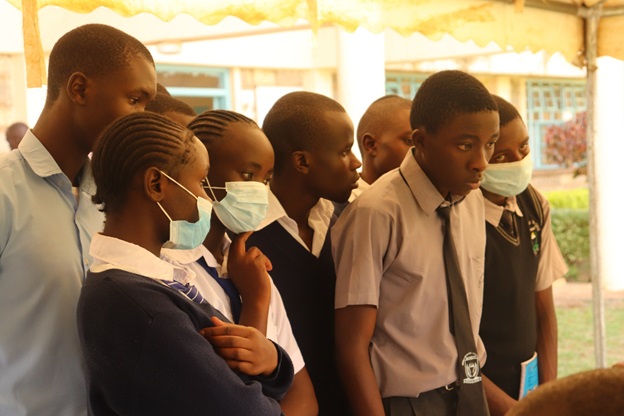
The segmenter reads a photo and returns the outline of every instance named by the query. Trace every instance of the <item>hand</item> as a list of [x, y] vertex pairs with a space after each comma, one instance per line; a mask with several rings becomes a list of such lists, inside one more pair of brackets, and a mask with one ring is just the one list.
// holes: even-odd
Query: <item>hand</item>
[[261, 375], [268, 376], [274, 372], [278, 364], [278, 354], [275, 345], [256, 329], [251, 327], [225, 323], [216, 317], [210, 318], [215, 326], [202, 329], [200, 333], [212, 344], [216, 351], [226, 362], [230, 368], [251, 376]]
[[252, 232], [245, 232], [234, 237], [229, 248], [227, 269], [229, 277], [241, 296], [243, 303], [248, 302], [269, 302], [271, 290], [270, 277], [267, 272], [272, 270], [272, 265], [269, 259], [256, 247], [252, 247], [247, 250], [245, 244]]

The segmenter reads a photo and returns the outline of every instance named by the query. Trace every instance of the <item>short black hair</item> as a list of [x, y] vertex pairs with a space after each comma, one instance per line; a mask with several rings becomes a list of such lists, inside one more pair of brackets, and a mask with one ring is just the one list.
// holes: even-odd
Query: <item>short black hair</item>
[[317, 144], [319, 137], [323, 134], [322, 130], [325, 125], [325, 113], [330, 112], [347, 112], [337, 101], [320, 94], [304, 91], [299, 91], [287, 94], [277, 100], [265, 117], [262, 128], [271, 143], [275, 153], [275, 171], [280, 172], [292, 153], [301, 150], [308, 150]]
[[499, 114], [500, 120], [500, 128], [506, 125], [510, 122], [517, 118], [522, 119], [516, 107], [501, 97], [496, 95], [492, 94], [492, 96], [496, 103], [498, 107]]
[[141, 56], [154, 65], [152, 56], [147, 48], [137, 39], [113, 27], [101, 24], [87, 24], [72, 30], [61, 37], [56, 43], [50, 53], [48, 71], [47, 104], [54, 102], [58, 97], [61, 89], [64, 88], [72, 73], [81, 72], [90, 78], [127, 68], [132, 58], [136, 56]]
[[430, 133], [436, 133], [437, 129], [451, 122], [454, 117], [463, 114], [470, 114], [485, 111], [498, 111], [496, 103], [484, 85], [472, 75], [459, 70], [448, 70], [438, 72], [428, 77], [419, 88], [413, 100], [410, 116], [411, 129], [419, 129], [423, 128]]
[[376, 100], [370, 105], [362, 116], [358, 124], [357, 131], [357, 139], [360, 150], [362, 153], [362, 139], [365, 133], [379, 134], [384, 128], [388, 117], [402, 110], [410, 110], [412, 102], [405, 98], [394, 94], [384, 96]]
[[194, 156], [193, 135], [191, 131], [161, 115], [149, 112], [137, 112], [119, 119], [105, 129], [95, 144], [92, 157], [92, 170], [97, 190], [92, 199], [95, 204], [103, 204], [102, 212], [114, 212], [122, 207], [132, 179], [136, 174], [150, 167], [157, 167], [174, 178], [182, 167], [190, 162]]
[[145, 111], [149, 111], [164, 115], [169, 112], [174, 112], [179, 113], [193, 117], [197, 116], [196, 111], [188, 104], [166, 93], [158, 92], [153, 100], [152, 100], [145, 106]]
[[256, 122], [242, 114], [233, 111], [225, 110], [209, 110], [202, 113], [189, 123], [188, 127], [203, 144], [209, 150], [223, 138], [225, 132], [231, 124], [238, 123], [246, 124], [260, 129]]

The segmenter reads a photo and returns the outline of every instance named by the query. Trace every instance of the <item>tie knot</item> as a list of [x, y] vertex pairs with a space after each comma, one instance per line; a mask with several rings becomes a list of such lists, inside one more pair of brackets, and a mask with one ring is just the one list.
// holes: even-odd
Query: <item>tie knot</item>
[[450, 217], [450, 215], [451, 205], [443, 204], [445, 205], [440, 205], [436, 210], [439, 216], [446, 221], [448, 221]]

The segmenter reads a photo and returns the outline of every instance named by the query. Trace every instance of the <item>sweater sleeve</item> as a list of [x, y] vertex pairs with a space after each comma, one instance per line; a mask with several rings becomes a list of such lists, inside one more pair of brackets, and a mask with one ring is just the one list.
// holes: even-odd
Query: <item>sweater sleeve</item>
[[233, 372], [215, 351], [210, 343], [199, 334], [197, 326], [210, 326], [209, 314], [192, 316], [169, 297], [152, 290], [129, 291], [104, 281], [96, 287], [84, 287], [78, 309], [78, 323], [87, 370], [90, 413], [95, 416], [112, 414], [164, 416], [177, 415], [193, 416], [220, 415], [281, 415], [281, 410], [277, 399], [281, 398], [290, 386], [293, 376], [292, 362], [282, 349], [278, 348], [278, 369], [268, 377], [248, 377]]

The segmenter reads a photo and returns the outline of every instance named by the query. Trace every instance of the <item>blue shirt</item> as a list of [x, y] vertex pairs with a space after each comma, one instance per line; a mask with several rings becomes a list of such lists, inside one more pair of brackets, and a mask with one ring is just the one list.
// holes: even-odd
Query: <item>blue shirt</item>
[[95, 186], [87, 159], [81, 174], [78, 201], [72, 192], [72, 184], [40, 141], [29, 130], [16, 150], [0, 157], [0, 416], [86, 415], [86, 393], [76, 321], [76, 308], [81, 287], [90, 263], [89, 250], [92, 235], [103, 228], [103, 215], [91, 201]]

